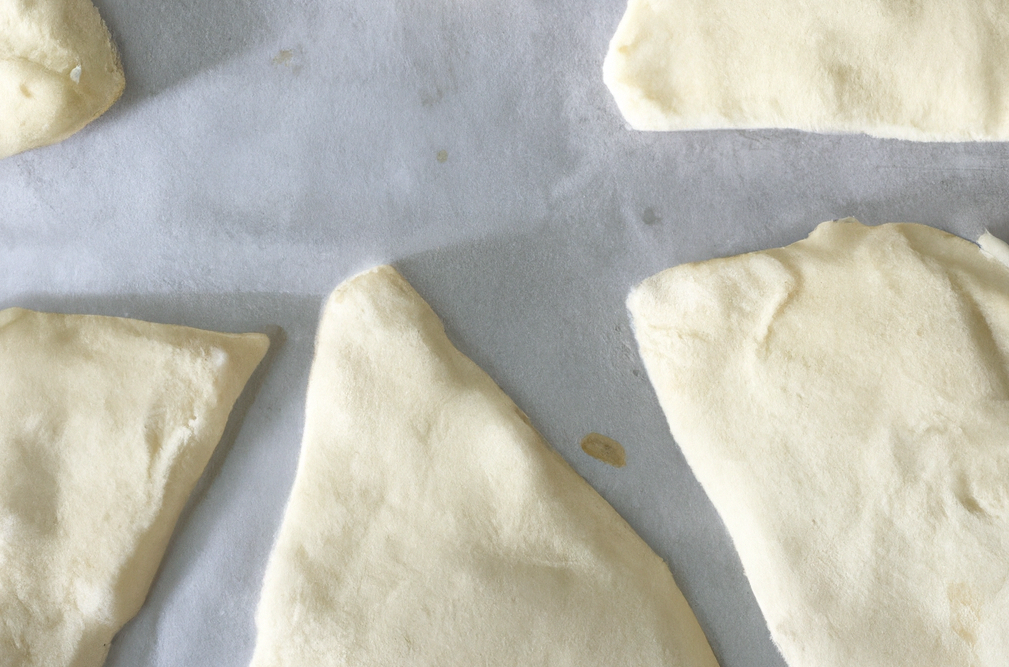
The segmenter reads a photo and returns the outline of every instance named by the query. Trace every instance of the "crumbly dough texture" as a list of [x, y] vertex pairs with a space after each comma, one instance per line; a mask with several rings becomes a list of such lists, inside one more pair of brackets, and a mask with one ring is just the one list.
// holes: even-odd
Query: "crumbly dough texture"
[[676, 267], [649, 278], [632, 292], [629, 302], [642, 356], [674, 437], [726, 524], [774, 639], [790, 667], [1003, 667], [1009, 659], [1009, 269], [971, 243], [922, 224], [893, 224], [869, 228], [851, 219], [821, 224], [806, 240], [778, 249]]
[[0, 158], [33, 148], [58, 142], [76, 132], [107, 110], [120, 96], [126, 84], [118, 53], [98, 12], [90, 0], [0, 0]]
[[114, 633], [139, 610], [158, 567], [179, 513], [223, 432], [231, 407], [267, 349], [268, 339], [260, 334], [232, 335], [110, 317], [46, 314], [20, 309], [0, 310], [0, 667], [100, 667], [104, 662]]
[[748, 2], [741, 0], [631, 0], [611, 42], [603, 70], [604, 79], [629, 125], [638, 130], [671, 130], [737, 128], [790, 128], [822, 132], [863, 132], [882, 137], [936, 141], [1009, 140], [1009, 3], [989, 0], [775, 0]]
[[257, 617], [258, 638], [252, 666], [526, 666], [644, 665], [717, 667], [704, 636], [666, 566], [599, 495], [545, 444], [523, 414], [481, 369], [452, 346], [434, 312], [391, 267], [379, 267], [345, 282], [331, 295], [322, 316], [308, 388], [305, 431], [297, 475], [278, 539], [269, 562]]

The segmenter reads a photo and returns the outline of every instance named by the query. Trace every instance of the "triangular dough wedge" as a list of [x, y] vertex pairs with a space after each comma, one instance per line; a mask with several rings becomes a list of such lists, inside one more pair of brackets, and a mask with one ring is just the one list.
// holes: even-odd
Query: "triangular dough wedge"
[[0, 664], [4, 667], [101, 667], [114, 633], [139, 610], [156, 572], [179, 513], [220, 439], [233, 404], [267, 349], [269, 339], [259, 334], [231, 335], [109, 317], [47, 314], [20, 309], [0, 310]]
[[776, 127], [825, 132], [863, 132], [877, 136], [930, 141], [1009, 140], [1009, 3], [984, 0], [761, 0], [631, 0], [611, 42], [602, 75], [629, 125], [640, 130], [669, 130]]
[[90, 0], [0, 0], [0, 158], [33, 148], [58, 142], [76, 132], [107, 110], [121, 96], [125, 81], [118, 53], [98, 12]]
[[603, 499], [542, 441], [523, 414], [483, 371], [451, 345], [435, 313], [391, 267], [379, 267], [345, 282], [330, 297], [321, 321], [308, 389], [305, 434], [296, 478], [280, 533], [269, 563], [257, 617], [258, 639], [252, 663], [255, 667], [319, 665], [388, 666], [645, 665], [715, 667], [715, 660], [693, 615], [664, 564]]
[[776, 643], [791, 667], [1003, 667], [1009, 663], [1009, 269], [971, 243], [923, 225], [897, 224], [870, 227], [848, 220], [823, 223], [805, 240], [783, 248], [672, 268], [646, 280], [628, 299], [642, 355], [676, 441], [725, 522]]

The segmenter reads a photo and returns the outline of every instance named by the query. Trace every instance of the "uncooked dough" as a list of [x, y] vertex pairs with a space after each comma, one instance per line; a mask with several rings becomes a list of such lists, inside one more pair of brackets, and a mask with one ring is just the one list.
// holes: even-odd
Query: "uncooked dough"
[[267, 349], [268, 339], [260, 334], [231, 335], [109, 317], [47, 314], [20, 309], [0, 310], [0, 664], [4, 667], [101, 667], [113, 635], [142, 605], [183, 505], [221, 436], [232, 406]]
[[740, 0], [632, 0], [611, 42], [603, 69], [604, 79], [626, 120], [638, 130], [666, 130], [779, 127], [824, 132], [863, 132], [882, 137], [938, 141], [1009, 140], [1009, 2], [982, 0], [775, 0], [751, 3]]
[[969, 242], [921, 224], [895, 224], [867, 227], [851, 220], [822, 223], [806, 240], [778, 249], [675, 267], [646, 280], [628, 298], [641, 353], [674, 437], [726, 524], [774, 639], [790, 667], [1003, 667], [1009, 663], [1009, 269]]
[[97, 10], [90, 0], [0, 0], [0, 158], [33, 148], [58, 142], [76, 132], [103, 113], [120, 97], [125, 85], [125, 80], [117, 51]]
[[666, 566], [600, 496], [545, 444], [524, 415], [483, 371], [451, 345], [437, 317], [419, 295], [390, 267], [379, 267], [345, 282], [330, 296], [320, 325], [308, 389], [305, 432], [297, 474], [279, 537], [269, 561], [257, 617], [258, 637], [252, 664], [256, 667], [323, 665], [440, 667], [642, 665], [717, 667], [704, 636]]

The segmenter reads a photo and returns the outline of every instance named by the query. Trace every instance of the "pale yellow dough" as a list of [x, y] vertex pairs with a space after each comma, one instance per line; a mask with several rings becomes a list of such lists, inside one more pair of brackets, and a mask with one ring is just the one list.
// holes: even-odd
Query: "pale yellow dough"
[[851, 219], [821, 224], [806, 240], [778, 249], [675, 267], [644, 281], [628, 298], [642, 355], [675, 439], [727, 526], [774, 639], [790, 667], [1003, 667], [1009, 663], [1009, 269], [990, 253], [1007, 249], [990, 235], [979, 246], [930, 227], [903, 223], [868, 228]]
[[0, 158], [33, 148], [58, 142], [76, 132], [107, 110], [121, 96], [125, 81], [118, 54], [105, 25], [90, 0], [0, 0]]
[[220, 438], [232, 406], [267, 349], [268, 339], [260, 334], [231, 335], [109, 317], [47, 314], [20, 309], [0, 310], [0, 667], [101, 667], [114, 633], [141, 608], [181, 509]]
[[257, 617], [258, 639], [252, 663], [255, 667], [354, 666], [566, 667], [612, 666], [717, 667], [704, 636], [666, 566], [601, 497], [544, 443], [523, 414], [481, 369], [452, 346], [434, 312], [391, 267], [380, 267], [347, 281], [330, 296], [321, 321], [308, 389], [305, 432], [296, 478], [279, 537], [269, 561]]
[[741, 0], [632, 0], [611, 42], [603, 69], [604, 79], [626, 120], [638, 130], [668, 130], [775, 127], [824, 132], [863, 132], [877, 136], [929, 141], [1009, 140], [1009, 3], [999, 0], [769, 0], [751, 3]]

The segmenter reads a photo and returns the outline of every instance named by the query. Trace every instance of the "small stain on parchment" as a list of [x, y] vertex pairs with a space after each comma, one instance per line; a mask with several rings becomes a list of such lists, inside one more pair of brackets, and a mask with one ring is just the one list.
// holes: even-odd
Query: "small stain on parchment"
[[300, 73], [303, 65], [303, 51], [299, 46], [294, 48], [280, 49], [272, 59], [273, 66], [281, 67], [295, 74]]
[[625, 451], [621, 444], [613, 439], [598, 433], [590, 433], [581, 440], [581, 447], [584, 452], [594, 458], [617, 468], [623, 468], [626, 464], [626, 456]]
[[647, 225], [651, 226], [661, 222], [661, 218], [656, 214], [653, 208], [649, 207], [644, 210], [644, 211], [641, 217], [643, 222]]
[[436, 155], [436, 158], [439, 163], [445, 163], [448, 159], [448, 152], [445, 150], [439, 150]]

